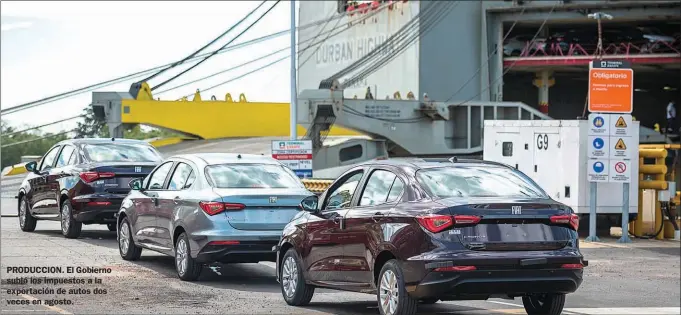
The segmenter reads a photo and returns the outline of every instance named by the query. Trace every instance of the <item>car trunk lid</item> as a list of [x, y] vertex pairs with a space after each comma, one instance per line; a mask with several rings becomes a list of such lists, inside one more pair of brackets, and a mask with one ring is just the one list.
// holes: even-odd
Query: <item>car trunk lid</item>
[[576, 232], [578, 221], [576, 215], [571, 214], [567, 208], [549, 199], [517, 199], [513, 200], [483, 197], [479, 198], [449, 198], [436, 201], [447, 208], [439, 213], [454, 216], [455, 225], [448, 233], [469, 249], [485, 251], [518, 251], [541, 250], [555, 250], [567, 246]]
[[156, 167], [157, 163], [151, 162], [108, 162], [106, 163], [93, 163], [86, 166], [88, 170], [80, 173], [80, 178], [94, 188], [97, 192], [102, 192], [118, 194], [126, 194], [130, 192], [129, 182], [136, 178], [142, 178], [146, 176]]
[[306, 197], [312, 194], [304, 188], [286, 188], [274, 189], [270, 188], [266, 189], [256, 188], [222, 189], [214, 188], [213, 190], [220, 196], [223, 203], [227, 205], [235, 205], [231, 211], [229, 208], [223, 214], [231, 226], [239, 230], [259, 230], [263, 231], [276, 230], [282, 230], [295, 215], [300, 210], [299, 206], [301, 201]]

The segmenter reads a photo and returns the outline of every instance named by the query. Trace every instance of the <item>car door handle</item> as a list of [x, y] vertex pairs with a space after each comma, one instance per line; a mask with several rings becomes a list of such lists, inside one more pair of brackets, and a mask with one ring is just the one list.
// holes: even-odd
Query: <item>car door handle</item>
[[376, 222], [380, 221], [381, 220], [385, 217], [385, 214], [381, 212], [377, 212], [373, 214], [372, 219]]
[[173, 200], [173, 201], [176, 205], [180, 204], [181, 200], [182, 199], [178, 196], [176, 196]]

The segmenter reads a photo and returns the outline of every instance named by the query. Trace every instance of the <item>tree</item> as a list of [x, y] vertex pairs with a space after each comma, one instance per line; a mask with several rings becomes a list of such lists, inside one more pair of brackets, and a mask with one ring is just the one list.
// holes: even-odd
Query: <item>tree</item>
[[[0, 153], [1, 158], [0, 165], [3, 168], [12, 165], [17, 164], [21, 162], [21, 156], [32, 155], [42, 156], [46, 151], [56, 143], [67, 138], [67, 135], [57, 135], [48, 133], [32, 132], [23, 132], [7, 136], [4, 135], [17, 131], [14, 127], [7, 126], [5, 122], [1, 122], [0, 127], [2, 136], [1, 140], [2, 146]], [[22, 144], [10, 145], [16, 143]]]
[[109, 132], [107, 127], [105, 121], [97, 118], [94, 114], [93, 110], [91, 106], [87, 106], [83, 111], [83, 120], [78, 122], [76, 129], [76, 134], [75, 138], [89, 138], [98, 137], [109, 138]]

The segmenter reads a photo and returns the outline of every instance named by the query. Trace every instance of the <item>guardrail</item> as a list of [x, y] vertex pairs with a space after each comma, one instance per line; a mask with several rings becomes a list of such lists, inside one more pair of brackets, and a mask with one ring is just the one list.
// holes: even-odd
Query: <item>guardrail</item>
[[[530, 42], [526, 42], [525, 46], [518, 56], [509, 56], [512, 57], [542, 57], [547, 56], [558, 57], [583, 56], [593, 56], [597, 54], [597, 46], [593, 44], [557, 43], [552, 43], [544, 45]], [[622, 55], [626, 56], [633, 55], [677, 54], [681, 54], [681, 41], [675, 40], [674, 42], [660, 41], [641, 43], [630, 42], [610, 43], [603, 47], [603, 55]]]

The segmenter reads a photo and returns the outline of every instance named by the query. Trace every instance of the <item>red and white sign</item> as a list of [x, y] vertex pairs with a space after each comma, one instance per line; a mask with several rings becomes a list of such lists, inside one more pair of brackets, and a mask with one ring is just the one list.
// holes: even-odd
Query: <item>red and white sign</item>
[[295, 172], [299, 177], [304, 178], [312, 177], [312, 165], [313, 155], [312, 140], [274, 140], [272, 143], [272, 157]]
[[630, 160], [610, 160], [610, 170], [609, 174], [610, 178], [609, 182], [627, 183], [631, 183], [631, 177]]

